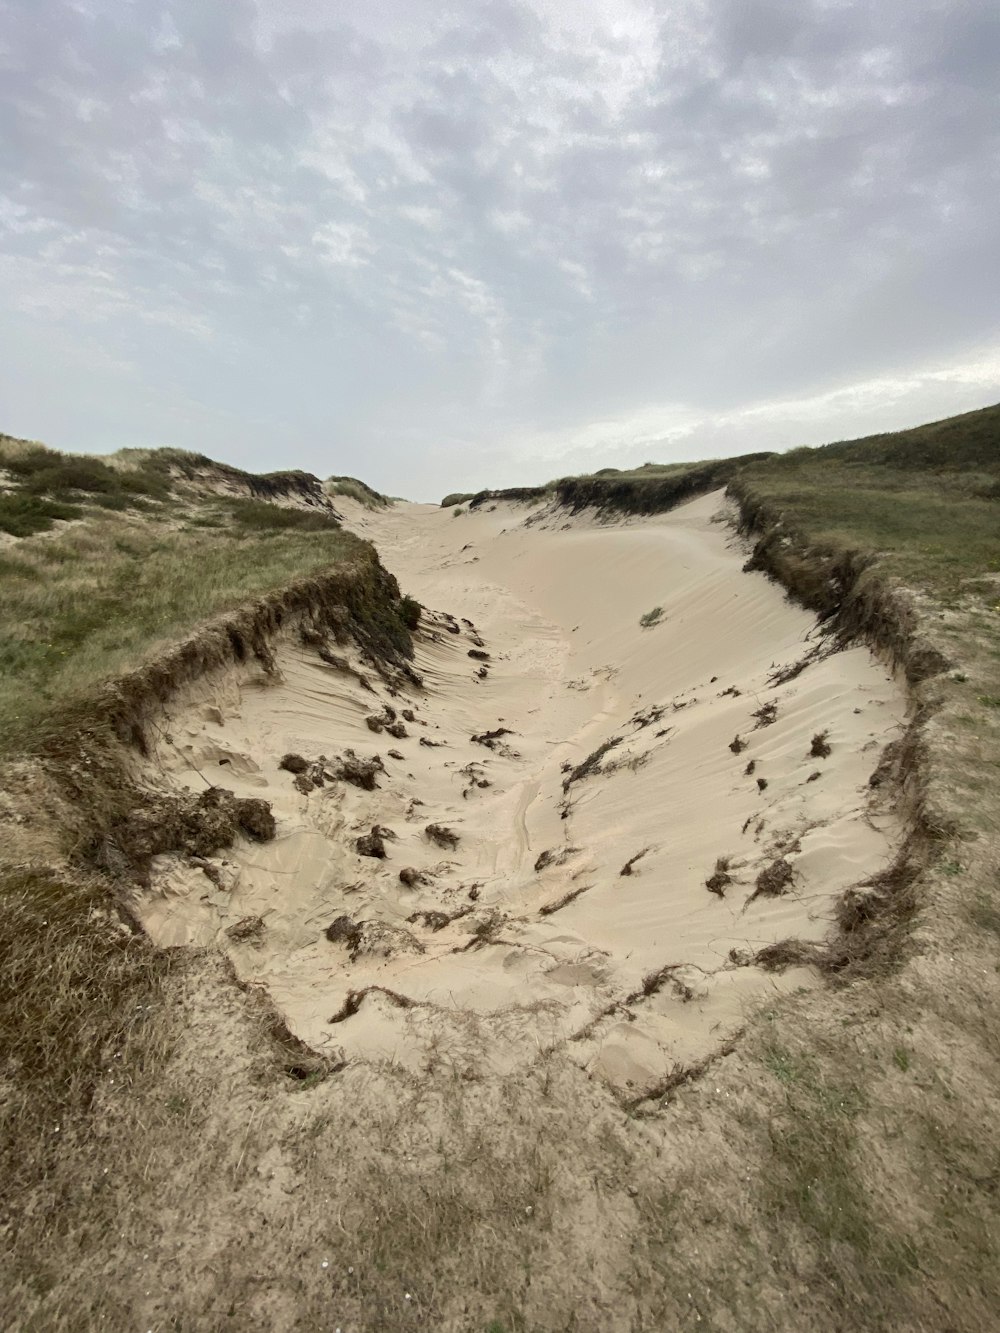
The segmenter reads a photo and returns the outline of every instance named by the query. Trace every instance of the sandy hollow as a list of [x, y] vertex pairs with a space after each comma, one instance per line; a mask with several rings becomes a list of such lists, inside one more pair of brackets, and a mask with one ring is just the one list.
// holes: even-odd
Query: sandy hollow
[[[445, 1061], [479, 1074], [517, 1069], [555, 1046], [625, 1097], [642, 1097], [678, 1067], [704, 1057], [739, 1029], [749, 1008], [778, 991], [822, 984], [808, 967], [769, 973], [751, 962], [760, 948], [789, 937], [820, 941], [829, 931], [836, 898], [889, 862], [900, 831], [868, 782], [885, 745], [900, 734], [905, 701], [886, 670], [862, 647], [831, 653], [815, 622], [762, 575], [741, 572], [746, 556], [717, 493], [658, 517], [612, 524], [504, 503], [472, 514], [406, 504], [373, 515], [348, 501], [340, 505], [408, 591], [426, 605], [414, 661], [426, 685], [395, 696], [353, 656], [334, 666], [290, 637], [278, 645], [278, 682], [249, 668], [202, 682], [175, 704], [157, 760], [159, 783], [199, 789], [207, 782], [272, 801], [279, 836], [206, 863], [161, 856], [138, 908], [153, 939], [167, 945], [216, 944], [228, 953], [242, 979], [264, 986], [300, 1038], [350, 1061], [393, 1061], [417, 1071]], [[278, 766], [287, 753], [333, 773], [347, 751], [382, 764], [372, 791], [335, 777], [319, 786]], [[368, 718], [401, 732], [372, 731]], [[785, 671], [812, 654], [798, 675]]]

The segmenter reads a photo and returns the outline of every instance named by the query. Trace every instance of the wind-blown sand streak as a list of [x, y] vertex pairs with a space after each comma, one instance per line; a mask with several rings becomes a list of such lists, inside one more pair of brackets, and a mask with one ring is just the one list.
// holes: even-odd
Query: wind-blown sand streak
[[[740, 1027], [746, 1008], [773, 991], [818, 983], [810, 968], [771, 974], [751, 963], [755, 951], [780, 939], [823, 939], [838, 895], [887, 864], [899, 831], [867, 781], [903, 722], [904, 700], [885, 669], [862, 647], [815, 657], [803, 671], [779, 684], [781, 672], [824, 643], [815, 623], [761, 575], [741, 572], [746, 552], [720, 515], [719, 493], [658, 517], [612, 525], [504, 504], [456, 517], [435, 507], [402, 505], [375, 515], [345, 500], [351, 523], [374, 542], [403, 587], [426, 605], [414, 661], [426, 687], [394, 695], [373, 675], [374, 692], [290, 638], [278, 646], [279, 683], [247, 671], [204, 682], [176, 703], [158, 759], [165, 782], [200, 788], [207, 781], [271, 800], [280, 830], [274, 843], [241, 847], [211, 865], [161, 857], [139, 910], [160, 943], [222, 944], [243, 979], [264, 985], [299, 1037], [351, 1060], [390, 1059], [418, 1070], [441, 1059], [482, 1072], [515, 1069], [554, 1044], [629, 1098], [653, 1089], [675, 1067], [703, 1058]], [[279, 762], [289, 752], [334, 772], [346, 749], [385, 765], [372, 792], [336, 778], [303, 793]], [[358, 854], [357, 841], [378, 826], [386, 858]], [[369, 729], [387, 704], [403, 737]], [[442, 846], [424, 831], [432, 824], [456, 833], [457, 846]], [[643, 629], [640, 617], [661, 606], [659, 623]]]

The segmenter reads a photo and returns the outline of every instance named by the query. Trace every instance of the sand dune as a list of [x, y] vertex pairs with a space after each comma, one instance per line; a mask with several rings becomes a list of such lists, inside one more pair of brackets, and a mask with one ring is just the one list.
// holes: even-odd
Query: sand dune
[[[738, 1029], [749, 1006], [777, 990], [820, 984], [808, 967], [770, 973], [751, 962], [758, 949], [785, 938], [823, 939], [837, 898], [890, 861], [899, 830], [868, 781], [886, 744], [899, 734], [905, 703], [886, 670], [862, 648], [833, 653], [814, 622], [761, 575], [741, 572], [746, 555], [717, 493], [658, 517], [613, 525], [505, 504], [456, 517], [435, 507], [407, 505], [372, 514], [350, 501], [338, 502], [407, 590], [425, 604], [415, 663], [426, 688], [393, 695], [350, 651], [338, 667], [291, 638], [278, 646], [279, 682], [247, 670], [203, 682], [176, 703], [157, 760], [161, 782], [199, 788], [207, 781], [271, 800], [280, 830], [274, 843], [236, 848], [225, 862], [160, 857], [138, 911], [161, 944], [221, 944], [244, 979], [265, 986], [297, 1035], [350, 1061], [388, 1059], [418, 1070], [443, 1060], [478, 1071], [517, 1069], [555, 1045], [626, 1098], [652, 1091], [675, 1067], [704, 1057]], [[382, 763], [372, 791], [336, 776], [309, 790], [311, 775], [337, 774], [346, 752]], [[298, 776], [278, 765], [287, 753], [319, 765]], [[659, 622], [644, 629], [639, 618], [658, 606]]]

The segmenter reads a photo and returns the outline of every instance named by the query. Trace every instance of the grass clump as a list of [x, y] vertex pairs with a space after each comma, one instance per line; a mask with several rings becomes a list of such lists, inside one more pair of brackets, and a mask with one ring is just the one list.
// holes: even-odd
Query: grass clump
[[79, 517], [83, 512], [79, 506], [42, 498], [36, 495], [15, 493], [0, 495], [0, 530], [16, 537], [25, 537], [51, 530], [54, 520], [67, 520]]
[[639, 620], [640, 626], [645, 629], [653, 627], [660, 623], [664, 613], [662, 606], [656, 606], [641, 616]]
[[347, 476], [331, 476], [325, 483], [323, 488], [328, 495], [347, 497], [353, 499], [368, 509], [386, 508], [394, 502], [390, 498], [376, 491], [365, 483], [355, 478]]
[[447, 508], [462, 505], [473, 499], [476, 493], [451, 493], [443, 498], [441, 502], [441, 508]]
[[241, 529], [260, 533], [283, 532], [319, 532], [340, 529], [339, 520], [328, 511], [285, 507], [254, 499], [228, 498], [225, 503], [234, 522]]

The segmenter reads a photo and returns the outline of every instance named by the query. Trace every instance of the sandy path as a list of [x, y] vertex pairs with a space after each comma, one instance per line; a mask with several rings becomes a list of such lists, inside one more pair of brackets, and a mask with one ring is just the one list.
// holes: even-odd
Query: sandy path
[[[403, 505], [378, 515], [350, 506], [353, 526], [374, 542], [403, 587], [427, 606], [415, 661], [426, 691], [375, 696], [298, 644], [281, 648], [278, 686], [246, 675], [204, 684], [177, 708], [160, 761], [166, 781], [202, 786], [201, 772], [243, 794], [266, 794], [280, 821], [275, 843], [237, 849], [209, 883], [202, 868], [164, 857], [141, 911], [154, 937], [169, 943], [222, 941], [243, 977], [264, 984], [301, 1037], [353, 1059], [392, 1059], [417, 1069], [444, 1059], [477, 1070], [515, 1068], [553, 1044], [628, 1096], [648, 1091], [674, 1067], [705, 1055], [740, 1026], [746, 1007], [773, 991], [818, 983], [809, 968], [768, 974], [748, 961], [761, 946], [789, 937], [822, 939], [838, 895], [888, 862], [897, 832], [891, 813], [878, 808], [867, 780], [903, 720], [903, 699], [884, 669], [863, 648], [821, 657], [783, 685], [774, 676], [822, 642], [813, 621], [761, 575], [741, 573], [745, 553], [727, 525], [715, 520], [723, 500], [715, 494], [653, 519], [608, 526], [506, 505], [458, 517], [434, 507]], [[338, 781], [302, 795], [277, 763], [285, 752], [331, 758], [347, 749], [381, 756], [387, 770], [371, 793]], [[384, 704], [416, 713], [404, 739], [372, 734], [364, 720]], [[391, 830], [385, 861], [358, 854], [354, 841], [376, 823]], [[758, 874], [784, 859], [792, 874], [775, 895], [756, 892]], [[236, 943], [224, 932], [238, 920], [256, 915], [265, 923], [256, 938]], [[455, 849], [439, 848], [423, 831], [433, 821], [460, 837]], [[357, 928], [349, 942], [327, 940], [324, 928], [343, 915]], [[490, 656], [485, 677], [470, 652], [480, 635]], [[728, 857], [728, 881], [707, 889], [719, 857]], [[813, 758], [812, 739], [822, 732], [831, 752]], [[660, 623], [644, 630], [638, 620], [657, 605]], [[507, 727], [488, 747], [470, 738]], [[405, 866], [422, 876], [410, 887], [398, 879]]]

